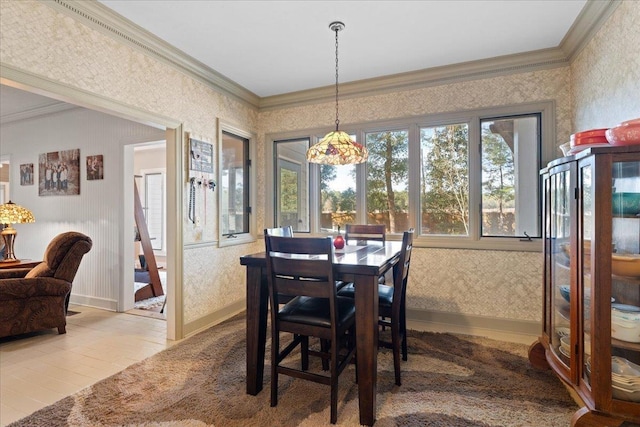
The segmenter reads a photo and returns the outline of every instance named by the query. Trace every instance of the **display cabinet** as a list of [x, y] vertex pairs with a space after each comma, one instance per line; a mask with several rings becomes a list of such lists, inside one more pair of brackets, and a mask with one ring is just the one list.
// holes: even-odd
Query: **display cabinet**
[[640, 424], [640, 145], [617, 147], [589, 148], [575, 155], [553, 161], [541, 172], [544, 192], [543, 203], [544, 234], [543, 265], [543, 329], [540, 338], [530, 346], [529, 359], [533, 366], [543, 369], [550, 368], [571, 388], [582, 406], [573, 416], [572, 426], [623, 426]]

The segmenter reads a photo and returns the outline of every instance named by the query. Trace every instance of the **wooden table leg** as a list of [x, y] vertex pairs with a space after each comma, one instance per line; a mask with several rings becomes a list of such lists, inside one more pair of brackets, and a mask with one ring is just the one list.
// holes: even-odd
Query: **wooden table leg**
[[378, 278], [373, 276], [355, 275], [356, 334], [357, 358], [359, 404], [360, 424], [370, 426], [374, 424], [376, 417], [377, 371], [378, 336]]
[[246, 370], [247, 374], [246, 381], [246, 393], [252, 395], [256, 395], [262, 390], [263, 382], [265, 350], [267, 321], [268, 286], [261, 267], [247, 266], [246, 281]]

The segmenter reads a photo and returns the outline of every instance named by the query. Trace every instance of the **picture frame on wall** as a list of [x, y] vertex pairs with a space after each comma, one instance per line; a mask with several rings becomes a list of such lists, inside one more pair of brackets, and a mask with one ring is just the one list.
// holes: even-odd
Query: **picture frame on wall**
[[34, 163], [28, 163], [26, 164], [20, 164], [20, 185], [23, 186], [34, 185]]
[[189, 141], [190, 142], [189, 169], [195, 171], [207, 173], [213, 173], [213, 145], [209, 143], [190, 138]]
[[40, 154], [38, 163], [39, 179], [39, 196], [80, 195], [80, 149], [71, 149]]
[[87, 156], [86, 160], [87, 174], [87, 180], [100, 180], [104, 179], [104, 172], [103, 155], [93, 155], [91, 156]]

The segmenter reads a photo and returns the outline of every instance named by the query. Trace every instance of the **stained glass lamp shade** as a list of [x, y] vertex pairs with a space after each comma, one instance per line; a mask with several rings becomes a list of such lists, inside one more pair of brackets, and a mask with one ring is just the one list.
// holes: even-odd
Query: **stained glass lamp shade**
[[356, 142], [352, 141], [350, 135], [343, 131], [337, 130], [329, 133], [317, 143], [310, 147], [307, 153], [307, 159], [309, 162], [333, 165], [341, 165], [361, 163], [367, 161], [368, 153], [366, 147]]
[[17, 233], [17, 232], [12, 226], [12, 224], [19, 223], [32, 223], [36, 221], [31, 211], [10, 201], [7, 203], [0, 205], [0, 224], [5, 224], [5, 228], [0, 233], [4, 241], [5, 249], [4, 259], [0, 262], [17, 262], [14, 252], [14, 243]]

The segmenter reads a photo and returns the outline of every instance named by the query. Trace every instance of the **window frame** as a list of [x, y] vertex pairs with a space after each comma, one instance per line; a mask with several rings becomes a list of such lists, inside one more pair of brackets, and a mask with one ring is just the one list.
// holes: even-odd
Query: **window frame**
[[[557, 157], [555, 101], [541, 101], [520, 104], [490, 107], [389, 120], [362, 123], [346, 126], [341, 130], [356, 136], [357, 141], [363, 141], [367, 133], [408, 129], [409, 133], [409, 162], [408, 187], [410, 204], [408, 215], [409, 222], [419, 233], [414, 240], [415, 246], [460, 249], [477, 249], [538, 252], [542, 251], [542, 242], [540, 238], [533, 238], [529, 241], [516, 236], [482, 236], [481, 224], [482, 206], [481, 121], [498, 117], [518, 116], [536, 114], [540, 114], [540, 149], [538, 170]], [[469, 197], [470, 215], [468, 236], [422, 235], [418, 221], [420, 217], [420, 202], [411, 204], [411, 200], [420, 200], [420, 128], [461, 123], [467, 123], [469, 130]], [[270, 172], [265, 179], [267, 198], [275, 197], [274, 176], [274, 166], [275, 142], [284, 140], [309, 138], [310, 144], [315, 144], [330, 128], [313, 129], [266, 135], [266, 170]], [[309, 195], [311, 235], [329, 235], [319, 231], [319, 209], [320, 205], [319, 176], [319, 165], [310, 164]], [[366, 203], [366, 195], [362, 189], [366, 188], [366, 164], [356, 166], [356, 220], [363, 224], [367, 217], [364, 207]], [[542, 228], [542, 182], [538, 175], [538, 224]], [[265, 215], [265, 226], [275, 226], [274, 219], [273, 204], [267, 204]], [[386, 236], [391, 240], [400, 239], [402, 233], [391, 233]]]
[[[297, 142], [306, 143], [306, 150], [310, 145], [310, 138], [305, 137], [300, 138], [284, 139], [279, 139], [272, 142], [272, 160], [273, 168], [271, 174], [273, 178], [273, 187], [274, 195], [271, 210], [274, 223], [278, 223], [276, 227], [281, 227], [285, 225], [278, 222], [278, 217], [279, 207], [278, 207], [280, 192], [278, 185], [280, 182], [280, 178], [278, 175], [279, 166], [278, 161], [288, 162], [295, 165], [300, 165], [301, 173], [305, 176], [306, 181], [310, 183], [311, 175], [309, 164], [305, 159], [298, 159], [285, 155], [278, 157], [277, 145]], [[309, 233], [313, 229], [313, 225], [311, 217], [311, 203], [310, 196], [311, 184], [306, 190], [307, 200], [306, 210], [309, 212], [306, 219], [308, 230], [301, 230], [296, 227], [293, 227], [295, 233]], [[303, 178], [300, 175], [298, 179]]]
[[[535, 174], [538, 179], [537, 185], [538, 193], [540, 196], [542, 181], [539, 172], [543, 166], [540, 160], [542, 153], [542, 114], [538, 112], [539, 113], [512, 114], [505, 116], [495, 116], [488, 118], [483, 118], [479, 119], [480, 127], [480, 132], [482, 132], [482, 124], [487, 121], [517, 120], [519, 119], [536, 118], [536, 130], [540, 135], [536, 149], [537, 157], [539, 163]], [[482, 217], [484, 214], [482, 188], [481, 187], [480, 200], [480, 228], [479, 232], [482, 238], [518, 238], [523, 239], [529, 236], [523, 228], [523, 234], [515, 234], [512, 236], [507, 236], [483, 234]], [[541, 195], [538, 199], [537, 231], [537, 235], [530, 238], [541, 239], [543, 234], [541, 216]], [[482, 158], [483, 154], [482, 147], [482, 136], [480, 136], [480, 165], [482, 174]], [[516, 167], [516, 163], [522, 159], [516, 157], [514, 152], [514, 167]], [[519, 178], [513, 182], [517, 189]], [[522, 223], [517, 226], [521, 227]]]
[[[145, 220], [150, 231], [150, 237], [154, 237], [153, 236], [149, 227], [149, 216], [151, 208], [149, 206], [149, 187], [148, 176], [155, 176], [159, 175], [161, 179], [161, 201], [159, 207], [160, 212], [155, 213], [161, 217], [161, 230], [160, 234], [161, 248], [153, 248], [154, 254], [161, 256], [166, 256], [166, 231], [167, 227], [166, 220], [167, 215], [166, 210], [166, 168], [152, 168], [150, 169], [143, 169], [139, 172], [142, 176], [143, 187], [144, 195], [143, 193], [144, 204], [143, 208]], [[152, 247], [154, 242], [152, 241]]]
[[[218, 247], [225, 247], [252, 243], [256, 241], [255, 196], [256, 183], [254, 161], [255, 157], [255, 136], [250, 132], [231, 123], [218, 119], [218, 168], [217, 177], [218, 185], [216, 188], [218, 207]], [[248, 222], [248, 231], [244, 233], [225, 235], [222, 232], [223, 210], [222, 190], [223, 150], [223, 136], [224, 132], [230, 134], [239, 138], [247, 140], [248, 146], [248, 158], [245, 162], [245, 167], [248, 167], [248, 193], [248, 204], [247, 208]]]

